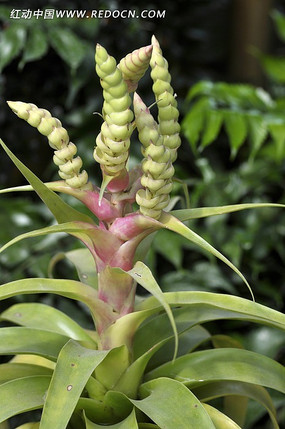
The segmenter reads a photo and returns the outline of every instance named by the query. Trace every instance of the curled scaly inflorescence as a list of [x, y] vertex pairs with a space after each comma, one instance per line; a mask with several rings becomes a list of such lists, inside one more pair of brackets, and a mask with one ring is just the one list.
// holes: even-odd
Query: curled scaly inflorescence
[[96, 65], [96, 71], [99, 77], [103, 91], [104, 102], [103, 107], [103, 114], [104, 122], [101, 127], [101, 131], [96, 140], [96, 146], [94, 152], [94, 157], [96, 161], [100, 163], [103, 173], [108, 176], [119, 176], [125, 169], [129, 154], [130, 138], [133, 128], [131, 122], [133, 118], [133, 114], [130, 108], [131, 101], [126, 84], [123, 79], [121, 70], [117, 66], [115, 59], [109, 55], [103, 47], [98, 44], [96, 48], [96, 53], [95, 57]]
[[153, 91], [155, 95], [158, 107], [158, 112], [159, 132], [163, 137], [164, 145], [170, 149], [172, 162], [176, 159], [177, 155], [176, 152], [181, 143], [179, 134], [180, 130], [180, 126], [178, 122], [179, 112], [177, 108], [177, 102], [175, 98], [173, 89], [171, 85], [171, 77], [168, 68], [167, 60], [162, 56], [162, 52], [159, 44], [154, 35], [152, 39], [153, 50], [150, 62], [151, 68], [151, 76], [153, 80]]
[[170, 199], [169, 195], [172, 189], [172, 179], [174, 172], [171, 159], [171, 152], [163, 143], [163, 138], [159, 133], [158, 125], [152, 116], [148, 109], [139, 96], [135, 92], [134, 97], [134, 107], [136, 122], [140, 140], [143, 145], [143, 153], [145, 158], [142, 163], [143, 174], [141, 180], [141, 185], [145, 188], [139, 190], [136, 195], [136, 201], [140, 207], [140, 212], [155, 219], [159, 219], [162, 211], [168, 204]]
[[35, 105], [30, 103], [16, 102], [9, 101], [8, 104], [17, 116], [25, 120], [32, 126], [37, 128], [39, 132], [47, 137], [50, 145], [55, 151], [53, 159], [54, 163], [59, 167], [59, 174], [61, 178], [65, 180], [66, 184], [72, 188], [88, 188], [92, 186], [88, 181], [88, 175], [84, 169], [81, 173], [82, 162], [81, 158], [78, 156], [74, 158], [77, 152], [76, 145], [69, 141], [68, 133], [59, 120], [51, 116], [50, 112], [44, 109], [39, 108]]
[[144, 47], [137, 49], [130, 53], [125, 57], [121, 60], [118, 66], [122, 72], [123, 78], [127, 85], [129, 93], [136, 90], [139, 81], [144, 75], [149, 65], [152, 49], [152, 44]]

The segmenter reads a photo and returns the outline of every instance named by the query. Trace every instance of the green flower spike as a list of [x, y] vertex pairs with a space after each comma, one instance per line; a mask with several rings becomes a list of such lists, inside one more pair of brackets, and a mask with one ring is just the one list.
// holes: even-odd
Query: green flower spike
[[181, 140], [179, 134], [180, 130], [180, 126], [178, 122], [179, 113], [173, 89], [170, 84], [171, 78], [168, 68], [168, 64], [166, 60], [163, 56], [157, 39], [153, 35], [152, 40], [153, 49], [150, 62], [151, 68], [151, 76], [153, 80], [153, 91], [155, 95], [158, 107], [159, 132], [163, 137], [164, 145], [170, 149], [172, 162], [176, 159], [177, 155], [176, 152], [181, 143]]
[[72, 188], [81, 188], [88, 189], [92, 187], [91, 183], [88, 180], [87, 172], [84, 169], [81, 173], [82, 161], [78, 155], [75, 159], [74, 157], [78, 151], [76, 145], [69, 141], [68, 133], [59, 120], [51, 116], [50, 112], [44, 109], [39, 108], [35, 105], [30, 103], [7, 101], [9, 106], [18, 117], [25, 120], [32, 126], [37, 128], [39, 132], [47, 137], [49, 144], [55, 151], [53, 159], [54, 163], [59, 167], [59, 174], [62, 179], [64, 179], [67, 185]]
[[96, 146], [94, 152], [94, 157], [96, 161], [100, 163], [103, 174], [103, 182], [102, 189], [112, 181], [108, 188], [114, 192], [124, 190], [128, 185], [128, 174], [126, 170], [126, 163], [129, 156], [130, 136], [133, 130], [132, 122], [133, 114], [130, 109], [131, 99], [128, 93], [127, 86], [123, 79], [121, 70], [117, 66], [115, 59], [109, 55], [101, 45], [97, 44], [95, 57], [96, 65], [96, 71], [99, 77], [103, 91], [104, 102], [103, 107], [103, 114], [104, 122], [101, 127], [101, 131], [96, 140]]
[[134, 107], [136, 122], [140, 140], [143, 145], [143, 153], [145, 158], [142, 163], [143, 174], [141, 180], [141, 185], [145, 188], [139, 190], [136, 195], [136, 201], [140, 207], [140, 212], [145, 215], [159, 220], [163, 209], [169, 204], [170, 197], [169, 195], [172, 189], [172, 178], [174, 171], [171, 160], [171, 152], [163, 143], [163, 137], [159, 134], [158, 125], [152, 116], [148, 109], [139, 96], [135, 92], [134, 97]]
[[139, 81], [145, 73], [149, 65], [152, 51], [152, 45], [149, 45], [138, 49], [129, 54], [121, 60], [118, 66], [122, 72], [123, 78], [127, 85], [129, 93], [136, 90]]

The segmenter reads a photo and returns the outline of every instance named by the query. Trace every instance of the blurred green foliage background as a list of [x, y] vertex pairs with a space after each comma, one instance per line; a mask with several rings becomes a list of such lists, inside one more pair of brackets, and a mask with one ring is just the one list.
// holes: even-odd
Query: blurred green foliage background
[[[188, 185], [191, 207], [224, 205], [246, 202], [285, 202], [285, 5], [283, 0], [255, 0], [115, 1], [65, 1], [1, 0], [0, 6], [0, 136], [13, 152], [44, 181], [58, 180], [56, 169], [52, 162], [52, 152], [43, 136], [12, 113], [6, 103], [6, 99], [30, 102], [48, 110], [68, 129], [72, 141], [76, 142], [85, 167], [93, 181], [100, 184], [101, 176], [92, 154], [102, 118], [93, 112], [100, 112], [102, 104], [102, 92], [94, 67], [94, 49], [98, 41], [118, 60], [136, 48], [150, 43], [151, 35], [156, 34], [168, 62], [181, 113], [183, 139], [176, 165], [176, 176], [179, 180], [173, 188], [178, 201], [176, 208], [184, 208], [185, 202], [181, 180]], [[236, 264], [251, 284], [257, 301], [284, 312], [285, 280], [285, 212], [280, 209], [264, 209], [214, 217], [191, 222], [191, 227]], [[239, 279], [222, 264], [168, 231], [161, 231], [155, 238], [147, 260], [164, 290], [207, 290], [249, 296]], [[80, 244], [70, 237], [61, 234], [22, 242], [0, 255], [0, 284], [23, 277], [48, 276], [49, 260], [58, 253], [78, 248]], [[21, 233], [52, 223], [52, 218], [33, 193], [1, 195], [0, 204], [0, 245]], [[13, 9], [21, 16], [23, 11], [65, 10], [165, 10], [165, 18], [123, 19], [119, 18], [95, 19], [64, 18], [45, 19], [41, 17], [11, 19]], [[248, 325], [225, 324], [224, 331], [232, 334], [247, 347], [284, 361], [285, 339], [270, 328], [253, 328]], [[0, 188], [17, 186], [26, 183], [2, 151], [0, 158]], [[247, 428], [268, 428], [267, 418], [253, 405], [248, 417]], [[76, 271], [70, 263], [62, 261], [54, 266], [55, 276], [76, 278]], [[55, 304], [88, 325], [88, 318], [68, 301], [58, 300]], [[153, 102], [150, 86], [150, 78], [148, 73], [137, 90], [148, 105]], [[132, 163], [140, 160], [139, 143], [132, 148]], [[285, 417], [282, 400], [276, 397], [281, 422]], [[19, 296], [19, 300], [33, 299]], [[45, 303], [53, 299], [45, 296]]]

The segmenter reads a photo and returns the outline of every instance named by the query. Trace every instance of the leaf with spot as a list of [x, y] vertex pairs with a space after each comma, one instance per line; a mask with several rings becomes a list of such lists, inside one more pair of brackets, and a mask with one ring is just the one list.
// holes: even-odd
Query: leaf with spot
[[93, 350], [83, 347], [71, 339], [62, 349], [58, 357], [57, 363], [48, 389], [47, 396], [45, 401], [40, 425], [40, 429], [65, 429], [75, 409], [79, 399], [86, 384], [93, 372], [100, 363], [102, 363], [111, 350], [103, 351]]

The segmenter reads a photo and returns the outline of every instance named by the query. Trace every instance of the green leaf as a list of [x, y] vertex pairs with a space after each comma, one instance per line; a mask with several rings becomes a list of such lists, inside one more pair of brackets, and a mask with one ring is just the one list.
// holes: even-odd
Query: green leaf
[[192, 86], [187, 96], [187, 100], [191, 100], [197, 96], [201, 95], [205, 95], [210, 94], [214, 87], [214, 83], [210, 81], [204, 81], [204, 80], [198, 82]]
[[51, 375], [52, 371], [49, 368], [38, 365], [29, 364], [21, 363], [6, 363], [0, 365], [0, 385], [11, 380], [26, 377], [37, 375]]
[[12, 322], [25, 327], [33, 328], [37, 328], [54, 332], [67, 336], [75, 340], [89, 342], [94, 345], [94, 340], [86, 333], [84, 329], [69, 317], [57, 309], [41, 303], [19, 303], [21, 304], [16, 304], [9, 308], [7, 310], [0, 314], [0, 319]]
[[165, 429], [216, 429], [201, 403], [197, 399], [182, 383], [166, 378], [158, 378], [142, 385], [140, 389], [140, 396], [144, 399], [138, 400], [130, 400], [134, 405], [153, 420], [156, 424]]
[[22, 58], [19, 67], [22, 69], [26, 63], [37, 60], [43, 57], [47, 52], [48, 48], [48, 44], [45, 32], [40, 28], [36, 26], [32, 26], [29, 31], [27, 42], [25, 46]]
[[206, 123], [202, 138], [202, 142], [201, 143], [202, 147], [205, 147], [214, 141], [217, 137], [220, 131], [223, 122], [224, 116], [223, 112], [218, 110], [208, 110], [206, 114]]
[[61, 349], [57, 362], [50, 384], [44, 406], [40, 425], [40, 429], [65, 429], [76, 406], [79, 398], [88, 380], [95, 369], [105, 358], [110, 351], [100, 351], [88, 349], [71, 340]]
[[203, 404], [204, 407], [211, 419], [216, 429], [243, 429], [239, 426], [232, 420], [227, 416], [213, 407], [207, 404]]
[[50, 382], [50, 376], [33, 376], [31, 377], [26, 377], [10, 381], [0, 386], [0, 401], [1, 405], [0, 410], [0, 423], [15, 415], [24, 412], [37, 409], [42, 407], [44, 402], [44, 397]]
[[34, 329], [23, 327], [6, 327], [0, 329], [0, 354], [4, 355], [23, 354], [33, 354], [45, 357], [55, 361], [62, 347], [69, 341], [68, 337], [60, 334], [39, 329]]
[[76, 249], [65, 253], [65, 257], [74, 264], [78, 274], [79, 280], [84, 284], [90, 285], [96, 289], [98, 288], [98, 275], [97, 275], [95, 262], [93, 257], [88, 249]]
[[7, 29], [3, 30], [0, 35], [0, 73], [6, 65], [8, 65], [14, 58], [18, 56], [24, 45], [26, 36], [26, 32], [25, 28], [21, 26], [17, 23], [18, 24], [13, 24], [7, 27]]
[[[259, 323], [285, 330], [285, 315], [269, 308], [251, 301], [238, 297], [222, 294], [203, 292], [177, 292], [165, 293], [164, 296], [169, 305], [179, 307], [173, 311], [178, 332], [181, 332], [191, 328], [195, 325], [215, 320], [226, 319], [241, 320]], [[165, 338], [171, 337], [171, 329], [164, 313], [148, 321], [137, 330], [134, 340], [134, 353], [135, 357], [143, 354], [157, 343]], [[152, 309], [156, 308], [158, 310], [163, 308], [154, 297], [149, 297], [136, 306], [136, 310]]]
[[90, 309], [94, 321], [99, 319], [103, 320], [107, 323], [113, 321], [113, 313], [111, 308], [105, 303], [97, 298], [97, 293], [93, 288], [76, 281], [71, 280], [53, 279], [28, 278], [28, 279], [19, 280], [2, 285], [0, 289], [0, 300], [9, 298], [20, 294], [39, 293], [51, 293], [59, 295], [85, 303]]
[[185, 117], [182, 122], [182, 129], [186, 137], [189, 141], [191, 145], [193, 150], [195, 151], [198, 141], [200, 138], [200, 134], [202, 131], [204, 125], [205, 117], [207, 110], [209, 106], [209, 101], [207, 98], [203, 97], [194, 104], [191, 108], [189, 112]]
[[54, 49], [63, 60], [70, 66], [72, 70], [76, 70], [83, 60], [87, 52], [86, 45], [83, 41], [79, 39], [75, 33], [68, 28], [57, 27], [53, 27], [49, 29], [48, 36], [51, 44]]
[[94, 224], [93, 220], [88, 216], [79, 212], [70, 206], [61, 199], [56, 193], [52, 191], [33, 173], [11, 152], [0, 138], [0, 143], [3, 148], [7, 154], [21, 172], [23, 175], [32, 186], [39, 196], [49, 209], [55, 217], [59, 224], [60, 223], [71, 221], [80, 221], [89, 223]]
[[252, 146], [251, 155], [252, 159], [256, 154], [260, 148], [266, 137], [268, 132], [267, 126], [265, 122], [262, 114], [258, 115], [252, 115], [247, 117], [248, 127], [249, 132], [249, 136]]
[[232, 269], [244, 282], [248, 288], [250, 292], [253, 299], [254, 297], [251, 288], [242, 273], [223, 255], [212, 246], [205, 240], [177, 219], [177, 218], [166, 213], [163, 213], [160, 219], [160, 221], [166, 228], [178, 233], [203, 249], [209, 252], [222, 261]]
[[275, 207], [276, 208], [285, 208], [285, 205], [281, 204], [269, 203], [246, 203], [244, 204], [240, 204], [223, 206], [213, 207], [206, 207], [190, 209], [173, 210], [170, 214], [171, 214], [181, 221], [185, 221], [193, 219], [201, 218], [235, 212], [237, 211], [255, 208], [267, 208], [265, 207], [271, 208]]
[[167, 363], [145, 375], [145, 380], [151, 380], [160, 377], [168, 377], [173, 378], [182, 382], [189, 386], [195, 386], [205, 384], [214, 381], [238, 381], [251, 383], [271, 388], [279, 391], [285, 394], [285, 368], [279, 363], [265, 356], [249, 351], [241, 349], [222, 348], [217, 349], [201, 351], [177, 358], [175, 362]]
[[272, 124], [268, 124], [268, 128], [271, 135], [275, 143], [276, 150], [275, 153], [275, 157], [277, 162], [279, 162], [283, 160], [285, 155], [285, 124], [283, 123], [270, 123]]
[[[111, 429], [138, 429], [138, 426], [135, 411], [133, 410], [129, 416], [127, 418], [120, 422], [116, 424], [107, 426]], [[100, 425], [92, 422], [85, 416], [86, 429], [95, 429], [106, 428], [106, 425]]]
[[130, 276], [142, 286], [150, 293], [160, 302], [164, 309], [168, 317], [174, 333], [175, 340], [174, 355], [173, 360], [177, 354], [178, 346], [178, 335], [177, 330], [173, 316], [171, 310], [169, 306], [165, 300], [164, 295], [152, 274], [149, 268], [142, 262], [138, 261], [135, 265], [133, 269], [127, 272]]
[[227, 133], [229, 137], [230, 142], [233, 156], [235, 155], [242, 144], [245, 140], [247, 135], [247, 129], [246, 122], [243, 115], [237, 112], [233, 111], [233, 112], [228, 111], [224, 113], [224, 118], [225, 128]]
[[271, 398], [267, 390], [260, 386], [248, 383], [242, 382], [238, 382], [220, 381], [207, 384], [207, 385], [198, 387], [193, 389], [193, 393], [202, 401], [207, 401], [224, 396], [236, 398], [236, 395], [252, 399], [260, 403], [264, 407], [266, 408], [270, 416], [274, 429], [280, 429], [276, 420], [276, 412]]

